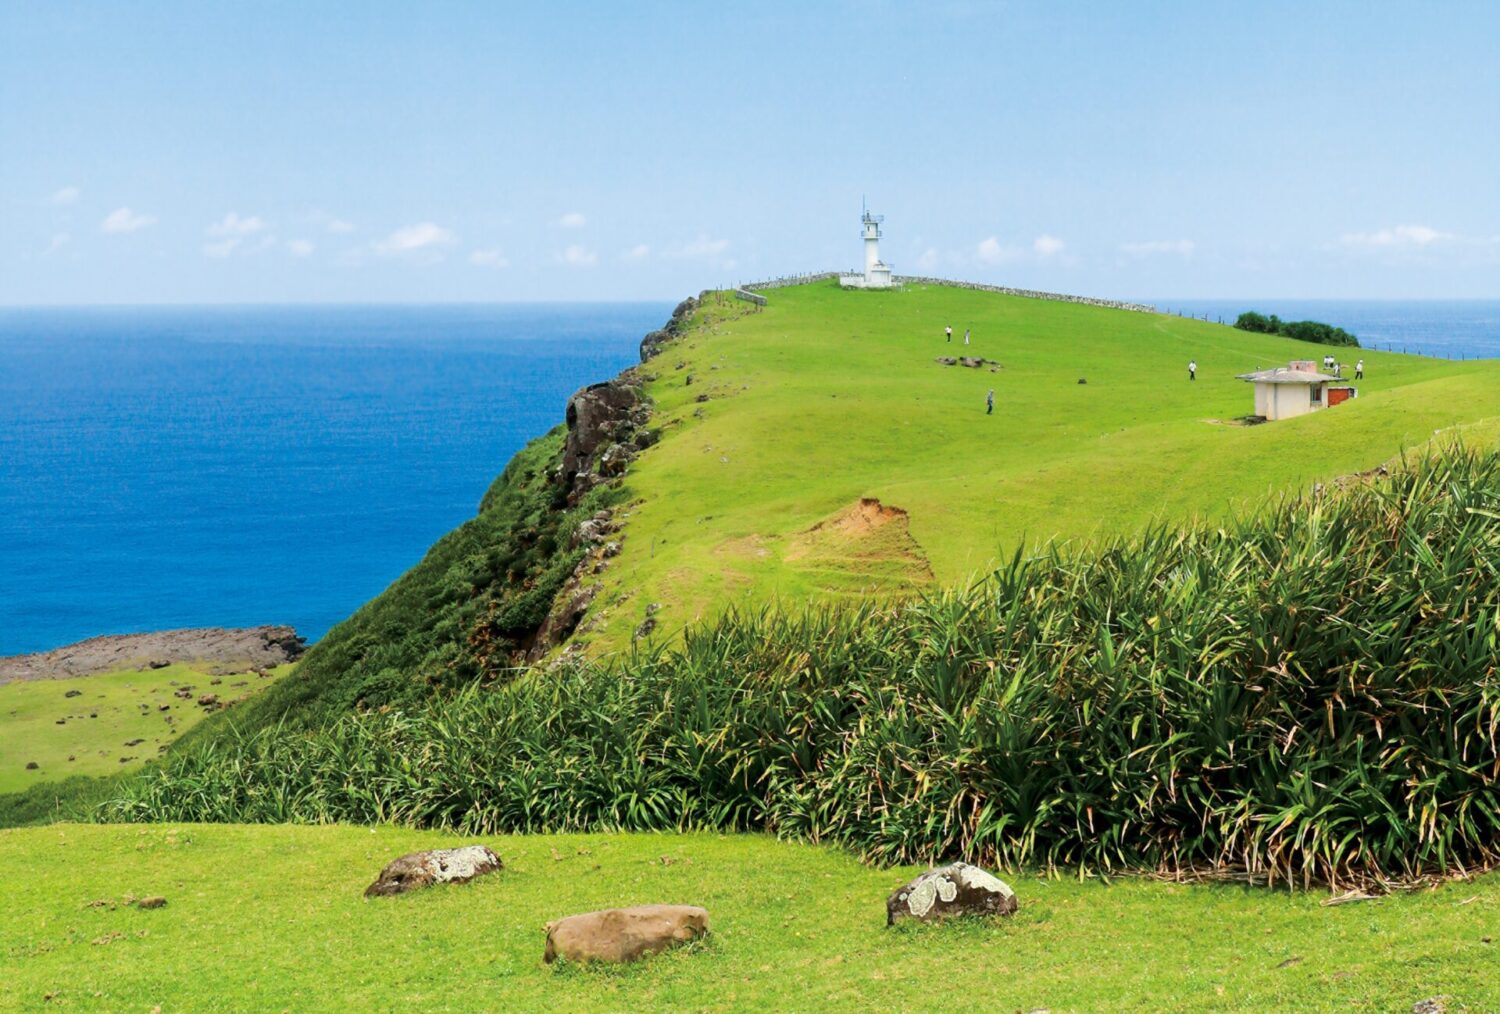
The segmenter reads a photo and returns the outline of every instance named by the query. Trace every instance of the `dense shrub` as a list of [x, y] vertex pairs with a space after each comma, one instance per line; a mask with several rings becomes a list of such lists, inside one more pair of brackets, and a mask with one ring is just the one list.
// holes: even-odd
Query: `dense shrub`
[[350, 716], [316, 732], [263, 730], [206, 744], [131, 782], [101, 813], [112, 820], [397, 822], [477, 833], [579, 829], [755, 829], [850, 846], [872, 860], [915, 862], [962, 856], [974, 861], [1092, 868], [1229, 868], [1299, 883], [1409, 875], [1490, 863], [1500, 844], [1500, 676], [1500, 457], [1456, 450], [1399, 470], [1390, 479], [1285, 502], [1255, 519], [1222, 528], [1163, 529], [1080, 556], [1055, 550], [1016, 559], [981, 585], [900, 604], [733, 616], [689, 634], [680, 648], [615, 663], [536, 672], [504, 687], [473, 689], [420, 710]]
[[1239, 315], [1234, 326], [1239, 329], [1257, 333], [1275, 334], [1307, 342], [1338, 346], [1359, 347], [1359, 342], [1355, 336], [1341, 328], [1315, 321], [1284, 322], [1275, 315], [1266, 316], [1252, 311], [1248, 311]]

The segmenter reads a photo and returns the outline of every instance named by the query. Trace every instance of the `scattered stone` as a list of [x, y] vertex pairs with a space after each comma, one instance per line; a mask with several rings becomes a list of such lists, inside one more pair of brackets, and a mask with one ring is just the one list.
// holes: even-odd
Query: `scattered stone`
[[133, 903], [140, 909], [157, 909], [163, 907], [167, 904], [167, 899], [162, 896], [147, 896]]
[[1420, 1000], [1412, 1006], [1412, 1014], [1445, 1014], [1449, 1009], [1446, 996], [1439, 996]]
[[700, 907], [677, 905], [647, 905], [624, 909], [611, 909], [571, 916], [548, 923], [544, 962], [551, 963], [559, 958], [571, 961], [631, 962], [707, 935], [710, 931], [708, 911]]
[[76, 759], [75, 755], [69, 755], [67, 758], [68, 761], [71, 762], [75, 761]]
[[1017, 908], [1017, 900], [1014, 892], [1007, 884], [983, 870], [963, 862], [958, 862], [923, 873], [892, 894], [887, 901], [888, 926], [903, 918], [913, 918], [924, 923], [958, 915], [992, 916], [1013, 914]]
[[144, 742], [144, 738], [138, 738], [125, 742], [124, 746], [128, 748], [137, 746]]
[[216, 694], [208, 693], [199, 696], [197, 703], [201, 706], [206, 707], [214, 707], [219, 703], [219, 699]]
[[481, 875], [502, 869], [502, 863], [498, 856], [486, 846], [475, 845], [449, 849], [437, 849], [408, 854], [395, 859], [385, 867], [378, 878], [364, 892], [366, 897], [395, 895], [441, 883], [463, 883]]
[[706, 392], [698, 395], [694, 400], [698, 403], [707, 403], [710, 399], [710, 397]]
[[146, 668], [153, 670], [165, 668], [170, 666], [171, 662], [167, 660], [156, 659], [146, 662]]
[[65, 698], [72, 698], [82, 696], [83, 691], [75, 689], [74, 690], [70, 690], [65, 693]]
[[621, 550], [620, 544], [616, 541], [610, 541], [605, 543], [601, 551], [601, 555], [606, 558], [617, 557]]
[[210, 680], [210, 685], [221, 685], [223, 681], [222, 678], [216, 677]]
[[1087, 384], [1086, 378], [1080, 378], [1077, 382], [1079, 385], [1083, 385]]
[[25, 767], [26, 770], [39, 770], [40, 766], [37, 762], [31, 761], [26, 764]]
[[55, 724], [60, 725], [66, 725], [66, 718], [60, 718], [56, 720]]
[[172, 705], [164, 703], [158, 706], [158, 711], [163, 712], [169, 711]]
[[691, 386], [695, 380], [695, 376], [690, 373], [685, 376], [684, 386]]
[[934, 360], [939, 364], [947, 366], [956, 366], [958, 361], [956, 357], [940, 356]]

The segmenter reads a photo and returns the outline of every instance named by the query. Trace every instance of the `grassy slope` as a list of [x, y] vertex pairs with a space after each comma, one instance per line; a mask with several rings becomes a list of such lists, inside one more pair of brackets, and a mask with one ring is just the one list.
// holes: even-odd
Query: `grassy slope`
[[[652, 362], [660, 378], [650, 385], [665, 438], [633, 466], [627, 489], [637, 499], [623, 553], [608, 574], [603, 644], [624, 645], [649, 602], [662, 602], [663, 632], [734, 602], [798, 601], [818, 592], [899, 587], [876, 547], [831, 568], [826, 555], [800, 552], [801, 533], [867, 495], [910, 511], [910, 536], [940, 584], [963, 581], [1024, 542], [1128, 532], [1155, 519], [1219, 515], [1311, 481], [1371, 467], [1442, 429], [1500, 415], [1500, 362], [1458, 363], [1368, 351], [1360, 399], [1334, 410], [1255, 428], [1216, 424], [1250, 412], [1253, 392], [1235, 374], [1300, 358], [1319, 358], [1324, 348], [1197, 321], [942, 287], [918, 287], [895, 293], [844, 292], [827, 283], [772, 291], [763, 312], [721, 298], [700, 312], [696, 328]], [[1002, 361], [1000, 373], [936, 365], [934, 356], [966, 353]], [[975, 331], [972, 346], [942, 341], [945, 323]], [[985, 391], [996, 389], [996, 414], [983, 415]], [[1190, 357], [1200, 364], [1197, 383], [1185, 380]]]
[[[99, 776], [137, 769], [164, 746], [199, 723], [206, 713], [196, 702], [199, 694], [212, 693], [227, 701], [262, 689], [271, 683], [251, 673], [215, 677], [181, 664], [145, 671], [131, 670], [59, 680], [19, 681], [0, 685], [0, 794], [23, 791], [35, 785], [75, 775]], [[194, 696], [186, 701], [173, 696], [174, 690], [191, 686]], [[283, 676], [292, 666], [273, 669], [273, 676]], [[26, 770], [29, 761], [39, 764], [38, 770]], [[135, 739], [145, 740], [133, 747], [124, 744]], [[65, 696], [76, 689], [81, 696]]]
[[[913, 1009], [1160, 1010], [1366, 1008], [1407, 1010], [1419, 999], [1446, 994], [1456, 1009], [1495, 1009], [1500, 1003], [1493, 925], [1500, 914], [1500, 877], [1405, 896], [1324, 908], [1318, 897], [1231, 887], [1013, 878], [1022, 911], [1009, 921], [886, 930], [883, 898], [916, 870], [873, 870], [837, 852], [752, 836], [544, 836], [489, 839], [508, 867], [488, 879], [395, 899], [364, 900], [361, 891], [389, 857], [457, 841], [435, 833], [340, 827], [57, 827], [0, 832], [0, 881], [8, 884], [0, 924], [0, 1008], [42, 1009], [45, 996], [76, 1009], [242, 1009], [348, 1010]], [[549, 968], [541, 963], [543, 922], [575, 911], [664, 900], [704, 904], [715, 923], [712, 943], [622, 970]], [[129, 895], [165, 894], [165, 909], [87, 907]]]

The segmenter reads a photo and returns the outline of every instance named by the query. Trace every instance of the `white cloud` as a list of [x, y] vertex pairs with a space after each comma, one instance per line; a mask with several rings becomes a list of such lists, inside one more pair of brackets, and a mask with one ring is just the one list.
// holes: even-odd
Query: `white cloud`
[[975, 255], [982, 263], [994, 265], [1014, 262], [1022, 257], [1023, 253], [1019, 248], [1003, 244], [994, 236], [990, 236], [978, 243], [975, 250]]
[[100, 227], [102, 232], [113, 234], [131, 233], [154, 224], [158, 220], [153, 216], [148, 214], [134, 212], [128, 207], [121, 207], [113, 211], [102, 220]]
[[650, 254], [650, 247], [646, 244], [638, 244], [623, 253], [623, 258], [632, 261], [638, 261], [646, 259]]
[[78, 187], [69, 185], [56, 190], [50, 197], [50, 204], [61, 206], [69, 206], [75, 204], [82, 194]]
[[327, 223], [326, 228], [330, 233], [341, 234], [346, 234], [354, 231], [356, 227], [348, 221], [335, 218], [331, 218]]
[[718, 258], [728, 250], [730, 243], [725, 239], [714, 239], [701, 234], [697, 238], [689, 242], [674, 246], [663, 252], [665, 257], [685, 259], [702, 260]]
[[565, 214], [560, 217], [556, 223], [560, 228], [574, 229], [581, 228], [587, 224], [587, 219], [581, 212], [573, 211]]
[[424, 222], [396, 229], [384, 239], [374, 244], [374, 251], [384, 255], [404, 254], [444, 246], [453, 243], [456, 238], [452, 232], [431, 222]]
[[1452, 234], [1423, 225], [1399, 225], [1366, 233], [1350, 233], [1341, 237], [1341, 243], [1346, 246], [1365, 249], [1424, 248], [1438, 242], [1457, 238]]
[[561, 262], [572, 267], [591, 267], [597, 263], [597, 254], [583, 246], [575, 244], [566, 248], [558, 257]]
[[940, 260], [940, 255], [938, 250], [932, 247], [928, 247], [918, 256], [914, 262], [914, 266], [921, 271], [929, 271], [937, 268]]
[[[242, 216], [231, 210], [219, 221], [209, 225], [204, 232], [214, 240], [203, 245], [203, 253], [212, 258], [226, 258], [233, 254], [248, 238], [267, 231], [267, 223], [257, 216]], [[261, 249], [268, 245], [270, 238], [266, 237], [260, 244]]]
[[47, 248], [41, 256], [49, 256], [60, 250], [71, 241], [71, 237], [67, 232], [54, 234]]
[[1119, 247], [1120, 252], [1132, 258], [1141, 258], [1158, 255], [1176, 255], [1186, 258], [1192, 257], [1195, 251], [1195, 243], [1187, 238], [1176, 240], [1160, 240], [1122, 243]]
[[469, 256], [469, 262], [475, 266], [499, 268], [505, 268], [510, 266], [510, 262], [498, 248], [474, 249]]
[[294, 257], [303, 258], [311, 255], [314, 251], [315, 247], [313, 243], [304, 239], [293, 239], [286, 242], [287, 251]]
[[1033, 241], [1033, 251], [1039, 257], [1045, 258], [1054, 256], [1061, 253], [1065, 248], [1064, 241], [1048, 234], [1042, 234]]
[[231, 210], [222, 220], [207, 227], [206, 234], [212, 237], [244, 237], [262, 232], [267, 228], [266, 223], [257, 216], [242, 217]]

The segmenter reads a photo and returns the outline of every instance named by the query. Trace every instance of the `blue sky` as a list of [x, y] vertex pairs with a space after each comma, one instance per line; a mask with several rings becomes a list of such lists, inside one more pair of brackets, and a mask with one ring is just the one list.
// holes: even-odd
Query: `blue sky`
[[1500, 3], [856, 3], [657, 4], [0, 2], [0, 303], [223, 302], [662, 299], [751, 278], [857, 264], [860, 196], [887, 216], [884, 256], [898, 270], [1113, 297], [1500, 297]]

